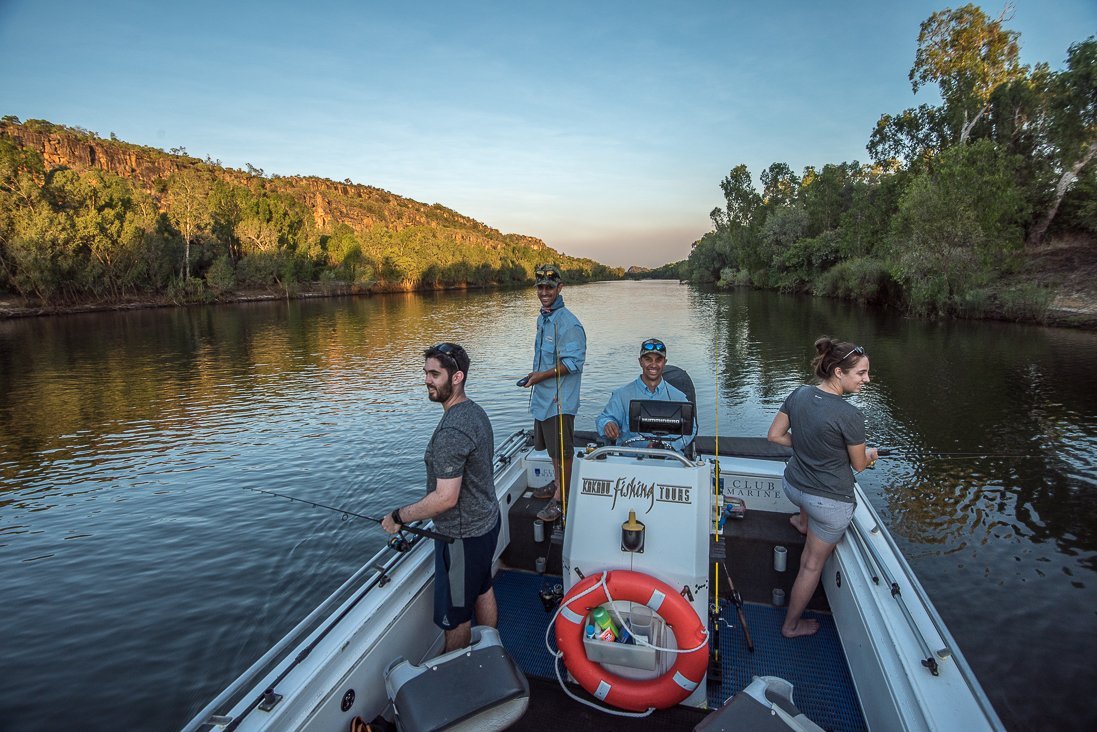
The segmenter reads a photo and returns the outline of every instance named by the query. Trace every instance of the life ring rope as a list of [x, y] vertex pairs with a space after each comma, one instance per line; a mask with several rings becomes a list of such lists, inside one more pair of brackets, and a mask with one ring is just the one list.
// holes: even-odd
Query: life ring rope
[[[609, 570], [604, 570], [597, 581], [573, 597], [565, 598], [555, 612], [551, 620], [547, 625], [545, 635], [545, 647], [554, 658], [554, 670], [562, 690], [574, 700], [602, 712], [624, 717], [639, 718], [647, 717], [658, 708], [649, 706], [644, 712], [631, 712], [597, 704], [579, 697], [567, 688], [560, 671], [560, 662], [564, 656], [564, 651], [551, 648], [550, 637], [558, 617], [562, 614], [572, 623], [581, 625], [583, 618], [570, 607], [576, 600], [601, 589], [605, 594], [609, 610], [620, 625], [625, 624], [615, 604], [608, 583]], [[647, 641], [641, 637], [633, 636], [635, 643], [662, 652], [681, 654], [695, 653], [705, 647], [709, 641], [709, 630], [704, 626], [701, 630], [702, 641], [692, 648], [671, 648], [658, 646]], [[652, 595], [645, 604], [656, 613], [667, 596], [656, 588], [652, 588]], [[691, 691], [697, 684], [675, 672], [673, 681], [687, 691]], [[597, 698], [604, 698], [606, 694], [594, 693]]]
[[[573, 613], [567, 605], [571, 604], [562, 602], [554, 613], [551, 621], [546, 625], [545, 640], [545, 647], [553, 657], [554, 670], [561, 688], [567, 696], [580, 703], [604, 713], [633, 718], [645, 718], [655, 711], [656, 707], [649, 707], [645, 712], [630, 712], [609, 707], [594, 703], [580, 697], [568, 689], [560, 671], [560, 663], [564, 655], [562, 651], [553, 649], [550, 642], [550, 638], [558, 616], [563, 612]], [[572, 600], [580, 598], [595, 591], [601, 586], [607, 590], [606, 579], [609, 572], [603, 571], [599, 581], [577, 595]]]
[[[707, 645], [709, 633], [707, 627], [703, 631], [703, 640], [696, 646], [689, 649], [669, 648], [657, 646], [646, 641], [641, 637], [633, 636], [636, 644], [648, 647], [661, 652], [688, 654], [697, 651]], [[608, 599], [609, 609], [620, 626], [626, 625], [614, 604], [615, 600], [612, 596], [606, 580], [608, 572], [604, 571], [599, 582], [594, 584], [592, 588], [603, 586]], [[652, 598], [644, 604], [654, 612], [658, 612], [666, 596], [657, 589], [653, 589]], [[571, 599], [568, 604], [586, 594], [586, 591]]]

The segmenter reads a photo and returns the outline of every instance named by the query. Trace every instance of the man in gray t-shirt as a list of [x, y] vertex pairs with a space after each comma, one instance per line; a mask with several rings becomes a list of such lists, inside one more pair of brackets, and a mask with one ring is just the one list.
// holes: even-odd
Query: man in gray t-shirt
[[428, 494], [436, 489], [438, 479], [460, 479], [461, 483], [456, 506], [434, 517], [435, 528], [442, 534], [456, 538], [469, 538], [482, 535], [491, 529], [498, 519], [499, 511], [493, 477], [493, 430], [485, 411], [473, 401], [466, 399], [445, 411], [432, 436], [424, 456], [427, 475], [426, 487]]
[[445, 631], [445, 652], [469, 645], [473, 617], [481, 625], [496, 627], [498, 613], [492, 586], [492, 568], [501, 522], [501, 517], [493, 479], [494, 440], [491, 424], [483, 409], [465, 396], [464, 387], [470, 363], [467, 353], [459, 344], [442, 343], [425, 350], [424, 374], [430, 400], [443, 404], [444, 413], [428, 444], [424, 457], [427, 475], [426, 496], [415, 503], [396, 509], [381, 522], [385, 530], [393, 534], [405, 523], [433, 518], [436, 531], [455, 540], [452, 544], [435, 539], [435, 623]]

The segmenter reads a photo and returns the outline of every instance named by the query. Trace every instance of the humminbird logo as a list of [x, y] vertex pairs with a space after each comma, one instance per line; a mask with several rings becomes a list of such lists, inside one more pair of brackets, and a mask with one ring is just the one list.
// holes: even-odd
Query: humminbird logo
[[646, 501], [648, 505], [644, 513], [649, 513], [656, 501], [665, 503], [688, 504], [692, 503], [692, 487], [643, 482], [634, 478], [628, 479], [623, 477], [614, 480], [584, 478], [581, 487], [581, 494], [586, 495], [612, 497], [611, 509], [616, 508], [617, 499]]

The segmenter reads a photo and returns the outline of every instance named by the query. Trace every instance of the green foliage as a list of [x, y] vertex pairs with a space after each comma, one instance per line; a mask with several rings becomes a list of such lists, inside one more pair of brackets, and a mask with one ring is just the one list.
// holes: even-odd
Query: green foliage
[[990, 140], [981, 140], [971, 144], [949, 148], [933, 162], [929, 176], [943, 198], [951, 202], [953, 207], [967, 209], [976, 221], [983, 243], [978, 252], [985, 263], [992, 266], [1000, 265], [1023, 246], [1025, 226], [1032, 219], [1032, 205], [1019, 181], [1024, 161], [1018, 157], [1005, 152]]
[[884, 263], [873, 258], [858, 258], [845, 261], [823, 272], [814, 283], [813, 291], [817, 295], [851, 300], [864, 304], [884, 304], [894, 301], [899, 288]]
[[283, 266], [282, 257], [275, 252], [267, 252], [257, 251], [245, 256], [237, 263], [236, 278], [240, 285], [246, 288], [261, 289], [277, 286]]
[[1055, 231], [1061, 232], [1079, 231], [1097, 235], [1097, 166], [1090, 166], [1087, 170], [1068, 191], [1063, 200], [1061, 209], [1055, 221]]
[[932, 83], [937, 84], [944, 102], [942, 111], [958, 125], [960, 132], [958, 142], [966, 142], [973, 127], [987, 111], [990, 99], [998, 87], [1024, 77], [1025, 71], [1019, 61], [1019, 34], [1004, 29], [1005, 13], [993, 21], [977, 6], [969, 4], [957, 9], [948, 9], [934, 13], [921, 24], [915, 61], [909, 75], [913, 90], [916, 94], [921, 86]]
[[168, 283], [165, 294], [170, 301], [178, 305], [213, 302], [213, 294], [207, 289], [203, 280], [198, 278], [185, 279], [177, 276]]
[[206, 287], [214, 297], [219, 297], [232, 291], [235, 286], [235, 272], [229, 257], [225, 254], [216, 258], [205, 274]]
[[750, 273], [744, 270], [737, 270], [731, 267], [725, 267], [720, 272], [719, 278], [716, 285], [722, 288], [728, 288], [751, 285]]
[[[394, 289], [530, 285], [536, 264], [554, 260], [570, 283], [622, 277], [623, 272], [589, 260], [564, 256], [525, 236], [503, 234], [440, 205], [427, 206], [372, 188], [309, 178], [268, 177], [253, 165], [249, 173], [219, 167], [215, 162], [133, 145], [75, 128], [8, 116], [0, 120], [0, 288], [49, 303], [164, 296], [176, 302], [201, 302], [230, 293], [235, 287], [277, 289], [290, 294], [315, 282], [337, 290], [335, 283]], [[96, 169], [62, 168], [47, 170], [39, 152], [15, 144], [27, 134], [57, 136], [94, 146], [96, 161], [119, 155], [134, 172], [132, 178], [121, 178]]]
[[929, 176], [923, 176], [914, 182], [903, 198], [898, 215], [893, 221], [891, 239], [895, 277], [905, 289], [910, 309], [917, 314], [946, 315], [957, 311], [957, 296], [965, 291], [986, 283], [979, 265], [978, 252], [987, 247], [987, 237], [979, 226], [975, 212], [968, 206], [950, 199], [945, 188], [936, 184]]
[[997, 292], [1001, 313], [1009, 320], [1028, 320], [1036, 322], [1042, 321], [1056, 294], [1046, 287], [1026, 283]]
[[738, 165], [719, 183], [726, 205], [709, 213], [714, 228], [697, 242], [682, 269], [687, 278], [733, 287], [742, 284], [902, 306], [914, 313], [933, 315], [983, 314], [1034, 320], [1042, 316], [1051, 295], [1040, 287], [1007, 286], [1005, 276], [1021, 269], [1028, 253], [1024, 245], [1037, 243], [1062, 206], [1055, 233], [1097, 232], [1097, 53], [1097, 37], [1071, 46], [1062, 72], [1039, 63], [1031, 70], [1018, 63], [1019, 35], [1005, 28], [1008, 12], [992, 20], [973, 4], [935, 13], [921, 25], [916, 58], [909, 77], [914, 91], [931, 84], [938, 87], [943, 102], [881, 116], [867, 143], [873, 165], [854, 162], [808, 167], [797, 177], [785, 163], [774, 162], [760, 175], [760, 194], [746, 165]]

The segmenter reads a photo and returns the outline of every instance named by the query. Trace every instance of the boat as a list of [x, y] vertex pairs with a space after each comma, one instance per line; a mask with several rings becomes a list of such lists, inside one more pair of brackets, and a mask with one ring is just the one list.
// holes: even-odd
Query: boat
[[[668, 448], [653, 424], [689, 420], [693, 404], [681, 403], [675, 413], [637, 414], [636, 405], [678, 403], [634, 402], [635, 433], [652, 427], [650, 442], [624, 446], [602, 445], [595, 433], [576, 431], [577, 448], [564, 522], [546, 525], [535, 518], [543, 504], [531, 492], [553, 479], [549, 455], [533, 449], [532, 433], [520, 430], [503, 441], [494, 455], [495, 484], [503, 520], [496, 555], [494, 584], [500, 610], [498, 629], [474, 627], [472, 647], [440, 656], [444, 636], [432, 621], [434, 569], [432, 541], [415, 534], [380, 551], [192, 719], [183, 730], [348, 730], [395, 721], [399, 729], [541, 729], [554, 727], [782, 730], [1003, 730], [1003, 725], [927, 594], [859, 485], [853, 522], [826, 566], [807, 615], [821, 622], [818, 634], [787, 640], [779, 632], [804, 540], [787, 520], [796, 510], [781, 491], [781, 478], [790, 450], [761, 438], [698, 436], [684, 455]], [[607, 609], [620, 643], [593, 633], [597, 607]]]

